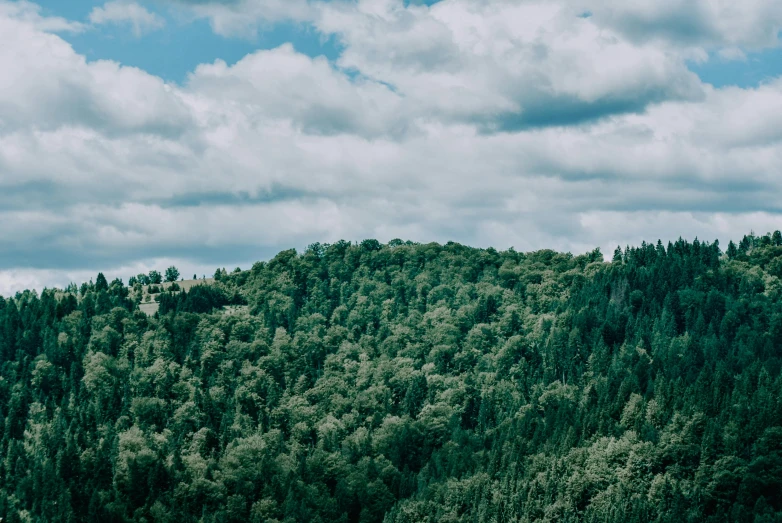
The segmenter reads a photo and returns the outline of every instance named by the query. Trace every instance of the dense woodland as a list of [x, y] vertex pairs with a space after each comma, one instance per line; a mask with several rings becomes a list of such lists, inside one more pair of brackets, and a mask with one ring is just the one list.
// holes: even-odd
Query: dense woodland
[[[528, 253], [398, 241], [311, 245], [305, 252], [285, 251], [242, 272], [217, 271], [215, 284], [192, 287], [191, 292], [160, 293], [160, 311], [151, 318], [138, 310], [138, 292], [100, 275], [93, 283], [0, 299], [0, 515], [4, 522], [499, 522], [782, 521], [782, 234], [750, 235], [721, 251], [717, 242], [653, 243], [617, 250], [609, 263], [598, 250], [578, 256], [545, 250]], [[222, 305], [246, 303], [241, 314], [223, 314]]]

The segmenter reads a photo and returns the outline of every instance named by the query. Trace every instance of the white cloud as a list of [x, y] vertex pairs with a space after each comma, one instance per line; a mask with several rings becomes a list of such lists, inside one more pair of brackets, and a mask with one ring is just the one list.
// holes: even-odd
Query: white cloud
[[380, 83], [360, 79], [352, 81], [336, 69], [323, 57], [313, 59], [294, 51], [292, 45], [286, 44], [276, 49], [257, 52], [247, 56], [229, 68], [223, 61], [201, 65], [188, 77], [188, 91], [212, 104], [224, 100], [220, 111], [241, 104], [247, 117], [290, 120], [307, 132], [328, 133], [350, 132], [371, 136], [392, 132], [404, 125], [401, 97]]
[[[250, 36], [256, 34], [258, 27], [281, 19], [316, 23], [322, 28], [338, 33], [344, 30], [359, 31], [368, 29], [366, 22], [385, 24], [394, 20], [389, 12], [404, 12], [408, 24], [413, 17], [428, 12], [457, 12], [468, 25], [487, 13], [515, 11], [529, 13], [540, 9], [542, 14], [562, 11], [587, 19], [598, 28], [620, 32], [625, 39], [636, 42], [650, 42], [667, 50], [694, 59], [703, 59], [705, 50], [713, 50], [735, 56], [738, 50], [751, 51], [780, 46], [779, 35], [782, 30], [782, 3], [775, 0], [748, 0], [738, 3], [728, 0], [625, 0], [571, 0], [559, 2], [541, 2], [537, 0], [444, 0], [429, 7], [413, 1], [405, 9], [401, 0], [338, 0], [334, 1], [278, 0], [177, 0], [181, 4], [187, 5], [194, 16], [210, 18], [214, 31], [224, 36]], [[410, 47], [418, 47], [424, 54], [441, 33], [430, 23], [422, 38], [407, 42]], [[514, 21], [516, 30], [538, 30], [537, 16]], [[357, 12], [368, 18], [356, 27], [348, 27], [358, 22]], [[389, 36], [377, 33], [381, 40]]]
[[106, 61], [89, 62], [50, 30], [55, 24], [44, 17], [13, 14], [0, 2], [0, 161], [0, 243], [5, 246], [0, 266], [0, 294], [87, 278], [100, 270], [121, 277], [174, 263], [186, 274], [260, 259], [280, 249], [345, 238], [436, 240], [523, 250], [550, 247], [578, 252], [621, 244], [683, 236], [725, 240], [748, 231], [779, 228], [782, 152], [782, 79], [751, 88], [715, 88], [701, 83], [684, 66], [690, 44], [675, 47], [673, 39], [629, 38], [620, 23], [601, 22], [601, 13], [580, 19], [572, 6], [526, 2], [489, 3], [448, 0], [432, 7], [401, 7], [401, 2], [363, 0], [356, 4], [317, 5], [312, 19], [323, 32], [337, 35], [345, 46], [337, 64], [298, 53], [289, 45], [253, 53], [232, 65], [219, 61], [197, 67], [182, 85], [169, 84], [141, 70]]
[[5, 18], [10, 18], [24, 23], [28, 26], [40, 31], [55, 32], [63, 32], [78, 33], [85, 30], [84, 24], [59, 17], [43, 16], [41, 13], [41, 7], [35, 3], [25, 0], [19, 0], [15, 2], [4, 1], [0, 3], [0, 19]]
[[736, 47], [726, 47], [718, 50], [718, 55], [723, 59], [727, 61], [746, 61], [747, 58], [745, 53], [740, 48]]
[[322, 3], [316, 25], [321, 31], [338, 35], [345, 48], [338, 61], [342, 67], [355, 69], [372, 78], [392, 85], [424, 115], [484, 123], [490, 128], [534, 127], [588, 121], [612, 114], [642, 110], [650, 103], [668, 99], [695, 99], [702, 95], [700, 82], [677, 55], [648, 43], [634, 43], [598, 25], [590, 18], [579, 17], [573, 9], [551, 2], [510, 2], [492, 3], [469, 0], [451, 0], [431, 6], [405, 6], [392, 0], [359, 0], [357, 7], [350, 3]]
[[189, 113], [180, 102], [176, 93], [159, 78], [133, 67], [122, 67], [113, 62], [101, 61], [89, 63], [58, 36], [42, 32], [37, 25], [15, 18], [0, 16], [0, 90], [0, 130], [51, 129], [66, 125], [86, 127], [110, 133], [143, 131], [179, 133], [189, 128]]
[[111, 24], [129, 24], [135, 36], [139, 37], [143, 34], [155, 30], [162, 29], [165, 25], [165, 20], [160, 16], [149, 11], [144, 7], [135, 2], [123, 0], [114, 0], [105, 3], [102, 7], [94, 7], [89, 16], [90, 22], [96, 25]]
[[301, 22], [310, 21], [315, 13], [309, 0], [234, 0], [219, 2], [196, 0], [174, 0], [181, 8], [180, 15], [184, 17], [209, 18], [213, 32], [222, 36], [231, 37], [253, 38], [257, 35], [259, 27], [282, 21], [292, 21]]
[[589, 0], [581, 3], [581, 8], [589, 11], [598, 23], [617, 28], [630, 38], [655, 39], [672, 42], [678, 45], [694, 45], [718, 48], [723, 47], [735, 47], [755, 49], [778, 46], [779, 42], [779, 33], [782, 29], [782, 4], [774, 0], [748, 0], [738, 3], [727, 0], [669, 0], [662, 2], [651, 0], [629, 0], [621, 2], [613, 0]]

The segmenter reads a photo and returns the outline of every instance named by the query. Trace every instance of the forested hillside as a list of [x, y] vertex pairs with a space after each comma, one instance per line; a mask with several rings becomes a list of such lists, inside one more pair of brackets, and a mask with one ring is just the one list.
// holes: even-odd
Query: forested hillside
[[[598, 250], [580, 257], [546, 250], [529, 253], [408, 242], [314, 245], [301, 254], [288, 250], [243, 272], [216, 274], [217, 282], [175, 294], [162, 293], [156, 316], [143, 315], [126, 285], [101, 278], [78, 289], [22, 293], [0, 300], [0, 515], [4, 522], [40, 521], [101, 522], [507, 522], [782, 521], [782, 234], [750, 236], [721, 252], [717, 243], [653, 243], [616, 251], [608, 264]], [[246, 303], [245, 312], [226, 316], [221, 305]]]

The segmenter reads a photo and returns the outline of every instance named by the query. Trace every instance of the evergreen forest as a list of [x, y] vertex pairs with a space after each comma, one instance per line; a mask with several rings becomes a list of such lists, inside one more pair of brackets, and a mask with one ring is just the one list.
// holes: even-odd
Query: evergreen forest
[[598, 249], [581, 255], [543, 250], [526, 253], [404, 241], [314, 244], [302, 252], [287, 250], [244, 271], [216, 271], [214, 282], [179, 292], [161, 290], [158, 311], [150, 316], [139, 310], [139, 282], [108, 281], [101, 273], [94, 282], [0, 298], [0, 517], [4, 523], [39, 522], [312, 523], [707, 522], [782, 522], [782, 234], [764, 235], [749, 234], [736, 244], [678, 240], [616, 249], [609, 263]]

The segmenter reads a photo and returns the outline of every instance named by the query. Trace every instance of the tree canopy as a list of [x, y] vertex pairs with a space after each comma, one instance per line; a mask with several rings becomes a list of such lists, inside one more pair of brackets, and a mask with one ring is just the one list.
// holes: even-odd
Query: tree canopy
[[180, 274], [179, 270], [175, 266], [171, 266], [166, 269], [165, 274], [165, 282], [175, 282], [179, 280]]
[[104, 278], [63, 290], [26, 291], [0, 300], [0, 515], [4, 522], [463, 522], [781, 521], [782, 510], [782, 238], [777, 232], [763, 236], [748, 235], [723, 254], [717, 242], [684, 241], [647, 243], [614, 251], [611, 263], [597, 250], [581, 255], [544, 250], [526, 253], [402, 241], [314, 244], [301, 253], [288, 249], [246, 271], [216, 271], [214, 283], [159, 294], [159, 312], [151, 317], [139, 311], [140, 291]]
[[147, 282], [150, 284], [161, 284], [162, 282], [162, 276], [159, 271], [155, 270], [151, 270], [148, 275]]

